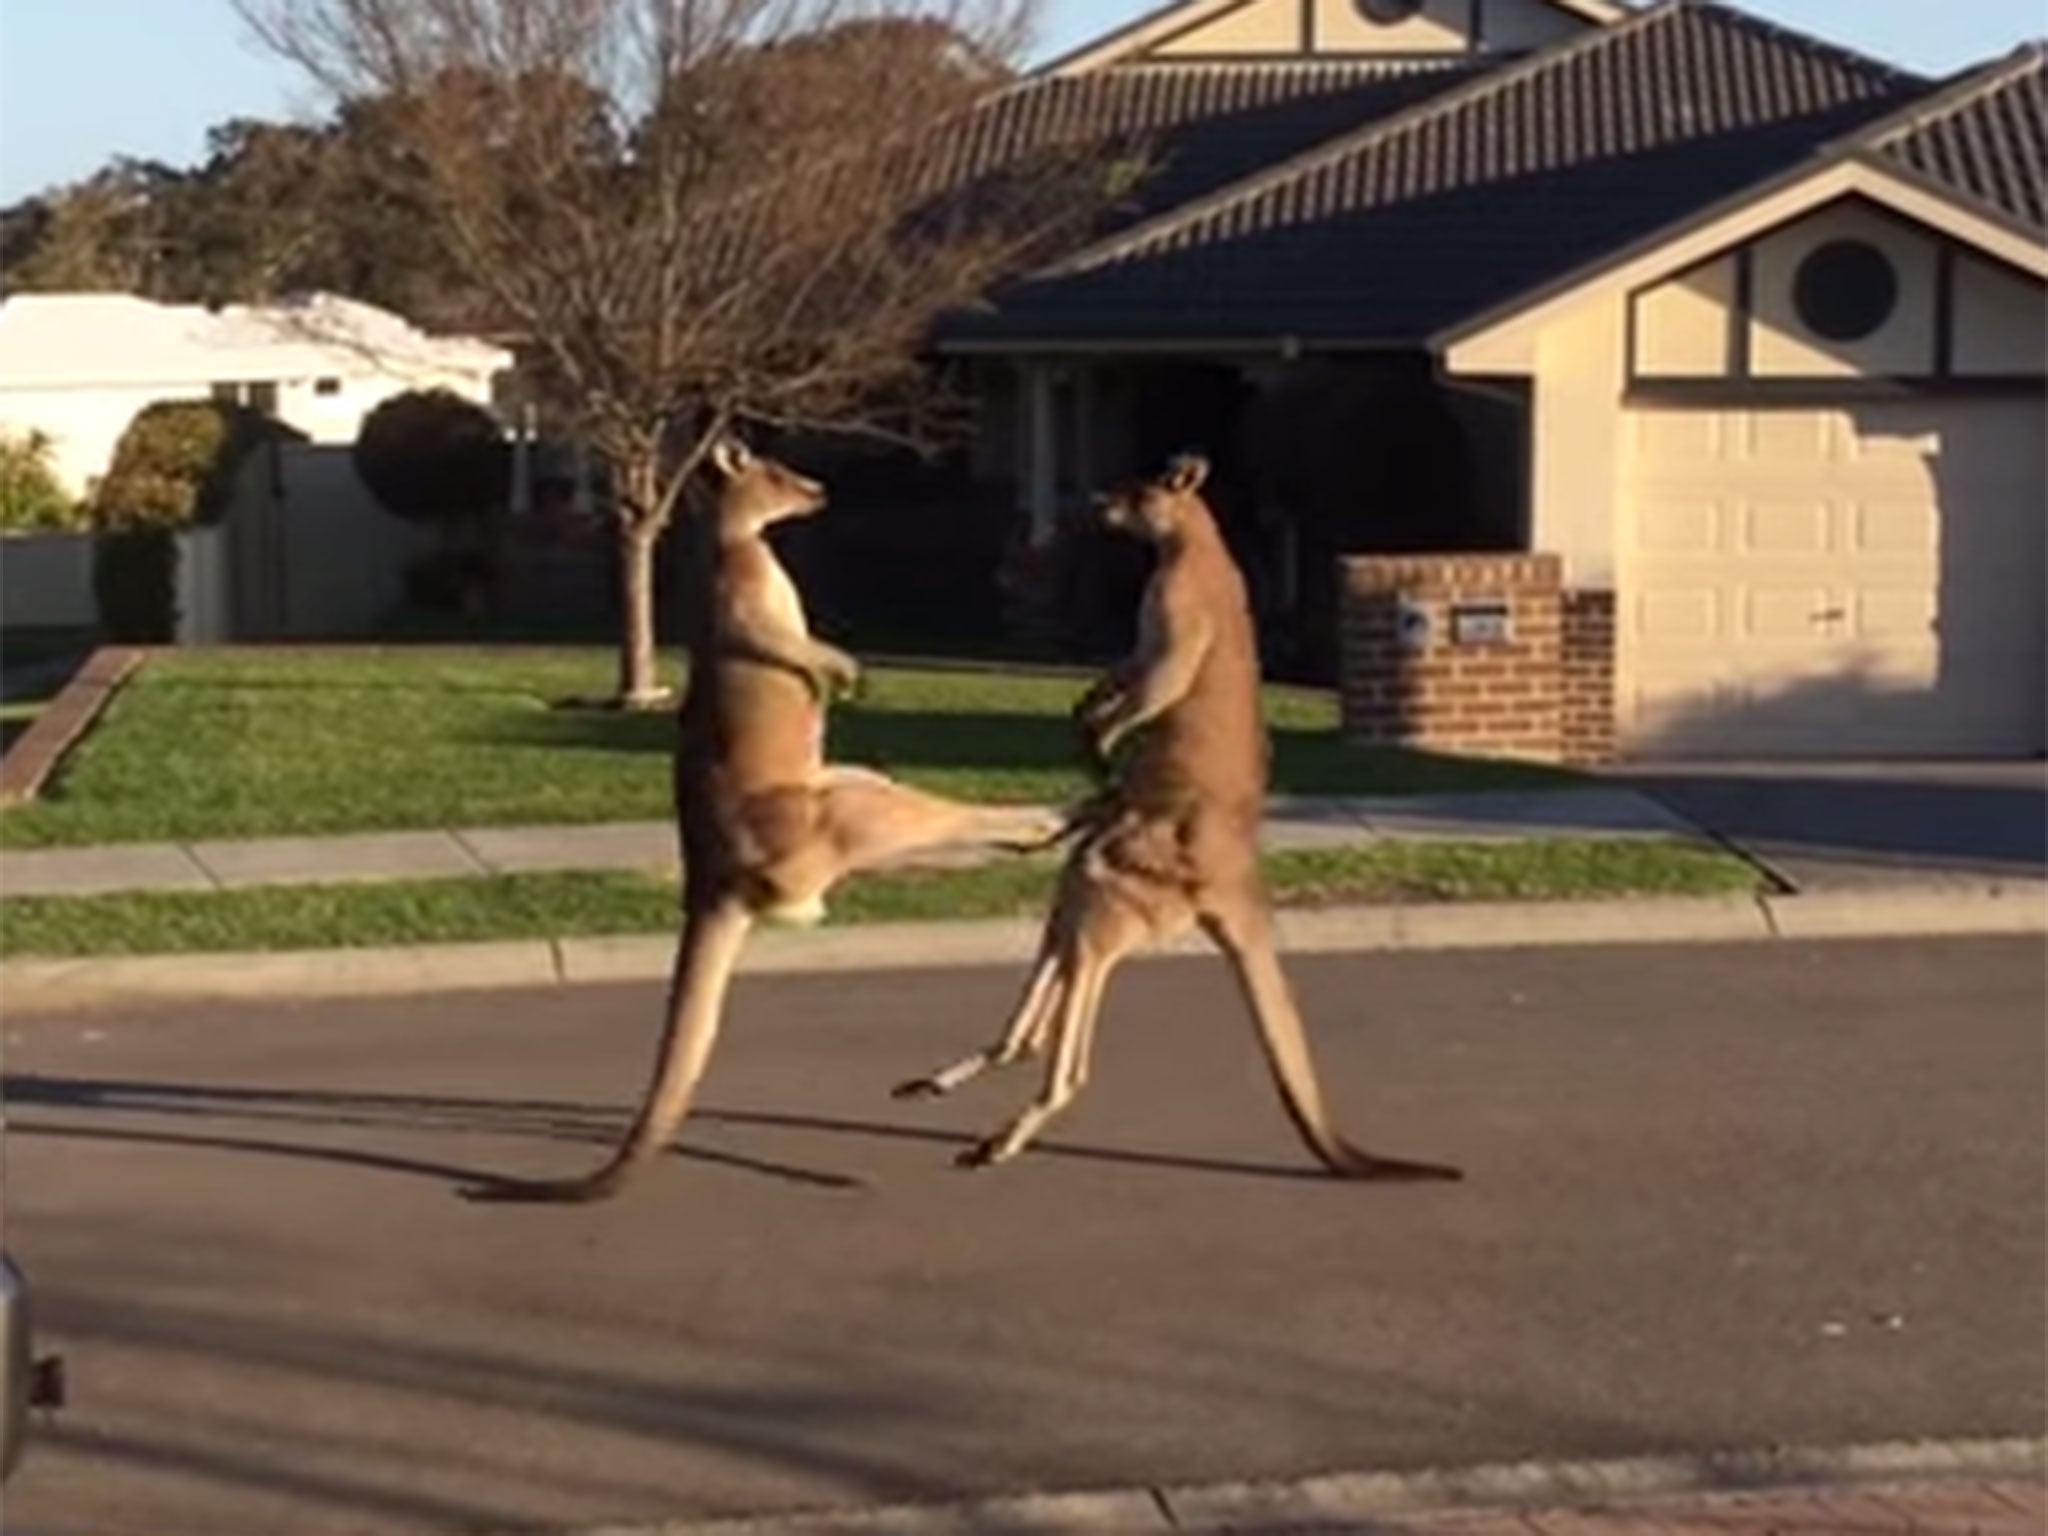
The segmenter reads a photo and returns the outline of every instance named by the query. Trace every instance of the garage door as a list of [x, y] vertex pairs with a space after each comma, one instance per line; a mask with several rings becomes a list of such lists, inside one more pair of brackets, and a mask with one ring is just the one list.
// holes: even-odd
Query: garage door
[[1618, 727], [1630, 752], [1683, 755], [2030, 755], [2044, 748], [2044, 453], [2044, 407], [2040, 398], [1953, 398], [1754, 411], [1632, 407], [1624, 472]]

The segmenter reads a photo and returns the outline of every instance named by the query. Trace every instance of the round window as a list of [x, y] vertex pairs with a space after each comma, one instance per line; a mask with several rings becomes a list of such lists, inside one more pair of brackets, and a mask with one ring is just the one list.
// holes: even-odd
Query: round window
[[1859, 240], [1836, 240], [1817, 247], [1801, 261], [1794, 278], [1794, 306], [1801, 321], [1816, 335], [1834, 342], [1852, 342], [1871, 336], [1892, 316], [1899, 298], [1899, 278], [1889, 258], [1874, 246]]
[[1353, 0], [1356, 8], [1362, 17], [1370, 22], [1383, 25], [1392, 25], [1409, 20], [1418, 14], [1423, 8], [1425, 0]]

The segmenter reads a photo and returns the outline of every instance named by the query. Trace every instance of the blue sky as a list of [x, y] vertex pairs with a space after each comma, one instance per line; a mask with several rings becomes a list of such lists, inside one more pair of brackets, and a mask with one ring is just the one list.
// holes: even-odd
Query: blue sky
[[[247, 38], [228, 0], [0, 0], [0, 203], [86, 173], [117, 152], [183, 164], [200, 155], [206, 126], [233, 115], [284, 116], [309, 109], [313, 103], [286, 68], [263, 56]], [[2048, 8], [2039, 0], [1737, 0], [1745, 9], [1927, 73], [1944, 73], [2048, 32]], [[1150, 9], [1157, 0], [1048, 0], [1042, 54], [1058, 51]]]

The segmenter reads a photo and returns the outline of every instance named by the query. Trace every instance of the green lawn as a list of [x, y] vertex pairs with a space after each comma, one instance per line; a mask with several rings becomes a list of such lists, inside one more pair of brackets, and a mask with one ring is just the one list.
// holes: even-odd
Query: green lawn
[[[317, 948], [666, 932], [675, 927], [677, 904], [672, 884], [630, 874], [545, 874], [469, 880], [76, 898], [22, 898], [0, 903], [0, 952], [13, 957]], [[1758, 878], [1752, 866], [1717, 849], [1670, 840], [1572, 839], [1524, 843], [1389, 842], [1342, 850], [1287, 851], [1270, 855], [1266, 865], [1278, 900], [1299, 906], [1347, 901], [1532, 899], [1727, 894], [1754, 891]], [[833, 921], [843, 923], [1039, 914], [1049, 894], [1054, 861], [1037, 856], [961, 871], [905, 872], [854, 878], [832, 900]]]
[[[184, 653], [151, 661], [122, 691], [34, 804], [0, 813], [0, 845], [12, 847], [667, 817], [673, 718], [554, 707], [559, 699], [603, 693], [611, 678], [611, 653], [601, 648], [485, 651], [366, 648], [358, 651]], [[1059, 800], [1082, 788], [1066, 713], [1084, 682], [1074, 675], [875, 668], [862, 700], [834, 708], [831, 751], [839, 760], [882, 767], [916, 783], [972, 799]], [[1563, 770], [1344, 746], [1335, 736], [1336, 703], [1325, 693], [1276, 687], [1267, 693], [1278, 792], [1377, 794], [1544, 785], [1572, 780]]]

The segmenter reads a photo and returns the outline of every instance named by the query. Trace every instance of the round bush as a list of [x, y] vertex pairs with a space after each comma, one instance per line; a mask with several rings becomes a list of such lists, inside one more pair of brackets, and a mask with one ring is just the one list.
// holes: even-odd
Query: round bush
[[351, 456], [357, 473], [380, 504], [393, 515], [411, 522], [449, 524], [482, 522], [502, 511], [509, 497], [511, 456], [498, 422], [489, 412], [447, 389], [403, 392], [380, 403], [364, 420]]

